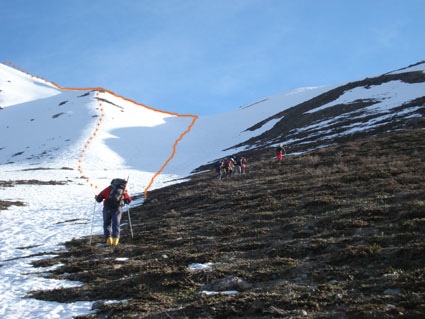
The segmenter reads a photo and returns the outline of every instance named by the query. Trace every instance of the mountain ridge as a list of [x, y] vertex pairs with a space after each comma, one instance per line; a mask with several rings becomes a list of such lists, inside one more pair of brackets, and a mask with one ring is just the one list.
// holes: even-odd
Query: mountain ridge
[[[333, 110], [326, 109], [327, 114], [321, 111], [317, 116], [304, 115], [313, 110], [338, 99], [347, 91], [362, 87], [369, 89], [373, 86], [379, 86], [392, 81], [399, 81], [410, 84], [417, 83], [421, 84], [422, 89], [425, 82], [425, 62], [424, 61], [396, 71], [406, 70], [414, 67], [420, 67], [421, 71], [410, 71], [402, 73], [393, 73], [394, 71], [372, 78], [351, 82], [328, 91], [300, 104], [294, 106], [262, 121], [247, 130], [254, 130], [272, 120], [278, 120], [273, 129], [266, 132], [241, 144], [235, 145], [238, 147], [255, 144], [263, 144], [267, 146], [278, 143], [284, 140], [290, 140], [289, 144], [308, 144], [309, 136], [300, 136], [294, 130], [308, 126], [315, 125], [321, 129], [333, 129], [320, 123], [341, 115], [363, 109], [373, 105], [379, 103], [380, 99], [367, 98], [357, 99], [348, 103], [343, 103], [335, 105]], [[384, 122], [379, 125], [385, 125], [384, 130], [395, 130], [409, 124], [404, 122], [405, 117], [414, 118], [412, 117], [423, 118], [416, 123], [423, 122], [425, 101], [425, 95], [421, 93], [412, 100], [408, 101], [410, 105], [402, 104], [406, 101], [401, 101], [401, 105], [392, 108], [396, 111], [405, 109], [409, 107], [418, 107], [407, 114], [402, 114], [396, 122], [393, 117], [386, 126]], [[360, 118], [356, 121], [349, 119], [334, 124], [335, 127], [342, 127], [348, 124], [351, 131], [353, 125], [362, 125], [366, 126], [365, 121], [375, 120], [379, 118], [379, 114], [371, 114], [367, 117]], [[325, 139], [329, 138], [329, 134], [316, 132], [316, 136], [309, 139], [313, 140], [313, 148], [315, 138]], [[299, 146], [294, 148], [295, 151], [306, 150], [304, 146]], [[338, 132], [331, 131], [331, 134], [344, 135], [343, 129]], [[304, 116], [306, 119], [298, 121], [293, 120], [298, 116]]]
[[[345, 135], [356, 134], [360, 136], [366, 134], [369, 129], [377, 131], [380, 126], [381, 131], [398, 129], [406, 125], [422, 125], [424, 114], [424, 106], [425, 74], [425, 61], [377, 76], [347, 83], [342, 85], [329, 87], [296, 89], [259, 100], [222, 115], [198, 118], [194, 124], [196, 133], [188, 134], [180, 141], [174, 161], [165, 171], [172, 174], [175, 169], [184, 166], [185, 155], [179, 156], [179, 148], [183, 154], [191, 151], [191, 149], [200, 149], [204, 155], [194, 164], [195, 168], [216, 160], [214, 154], [220, 153], [225, 156], [250, 149], [270, 147], [274, 144], [284, 142], [295, 152], [305, 151], [325, 145], [331, 145], [335, 141], [343, 139]], [[204, 136], [207, 147], [202, 146], [203, 141], [198, 138], [198, 134], [203, 134], [199, 129], [204, 127], [207, 122], [209, 135], [218, 135], [224, 126], [228, 143], [216, 142], [217, 147]], [[119, 108], [123, 113], [130, 103], [118, 98], [96, 97], [99, 104], [103, 102]], [[122, 125], [145, 125], [152, 126], [161, 124], [162, 120], [151, 123], [140, 120], [142, 115], [130, 115]], [[66, 108], [67, 97], [63, 97], [61, 101], [57, 101], [67, 92], [54, 89], [55, 96], [46, 97]], [[43, 81], [24, 74], [23, 81], [32, 83], [36, 86]], [[17, 80], [20, 71], [14, 69], [10, 76]], [[403, 98], [399, 98], [410, 84], [410, 92]], [[7, 89], [1, 88], [0, 97], [8, 94]], [[51, 116], [61, 117], [66, 113], [59, 111]], [[2, 65], [0, 70], [5, 74], [9, 67]], [[188, 175], [193, 169], [186, 168], [182, 175]], [[32, 103], [40, 104], [40, 101], [27, 101], [29, 109]], [[22, 153], [26, 152], [22, 150], [17, 150], [8, 156]], [[348, 100], [337, 102], [352, 92]], [[392, 116], [386, 106], [392, 103]], [[208, 123], [218, 122], [215, 128]], [[155, 158], [151, 157], [148, 161], [153, 162]], [[251, 117], [256, 120], [243, 120]], [[394, 86], [385, 88], [389, 83]], [[103, 95], [108, 93], [99, 90]], [[226, 117], [233, 118], [228, 122]], [[111, 112], [109, 107], [106, 112]], [[47, 82], [46, 86], [52, 86]], [[49, 100], [43, 100], [46, 104]], [[7, 135], [7, 131], [1, 135]], [[10, 107], [10, 102], [6, 102]], [[416, 85], [417, 89], [412, 88]]]

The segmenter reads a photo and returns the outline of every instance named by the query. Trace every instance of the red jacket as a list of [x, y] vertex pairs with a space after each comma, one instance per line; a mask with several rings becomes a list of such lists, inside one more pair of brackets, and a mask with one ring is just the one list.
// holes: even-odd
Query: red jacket
[[[110, 186], [109, 186], [103, 190], [96, 196], [95, 197], [96, 201], [100, 203], [100, 202], [104, 201], [104, 205], [107, 200], [108, 200], [112, 187]], [[123, 200], [126, 204], [129, 204], [132, 200], [132, 199], [129, 195], [125, 189]]]

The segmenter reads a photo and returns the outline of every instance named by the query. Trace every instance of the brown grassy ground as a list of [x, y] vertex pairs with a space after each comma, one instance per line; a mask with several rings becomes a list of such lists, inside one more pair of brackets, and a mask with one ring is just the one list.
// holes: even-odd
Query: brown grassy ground
[[[66, 243], [67, 249], [54, 258], [35, 262], [36, 267], [64, 263], [50, 275], [55, 278], [77, 280], [84, 283], [82, 287], [33, 292], [30, 297], [67, 302], [82, 300], [125, 300], [116, 304], [96, 303], [97, 315], [80, 317], [85, 318], [334, 318], [425, 318], [425, 148], [425, 130], [413, 130], [355, 141], [297, 156], [288, 156], [281, 166], [274, 161], [272, 149], [247, 154], [250, 169], [246, 175], [216, 180], [214, 171], [195, 174], [190, 181], [150, 192], [143, 206], [131, 211], [134, 234], [132, 241], [128, 225], [124, 228], [120, 245], [116, 249], [99, 247], [102, 237], [95, 237], [95, 244], [89, 246], [87, 237]], [[194, 271], [187, 268], [191, 263], [215, 262], [211, 269]], [[237, 290], [237, 294], [206, 295], [203, 291], [218, 291]]]

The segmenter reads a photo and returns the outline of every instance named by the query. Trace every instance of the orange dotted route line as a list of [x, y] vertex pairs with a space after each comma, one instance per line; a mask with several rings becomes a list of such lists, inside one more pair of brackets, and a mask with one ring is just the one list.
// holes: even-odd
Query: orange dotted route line
[[[185, 114], [181, 114], [159, 110], [141, 103], [136, 102], [101, 87], [85, 88], [67, 88], [59, 85], [54, 82], [50, 82], [41, 77], [32, 75], [9, 62], [3, 62], [4, 65], [7, 65], [32, 77], [42, 80], [55, 86], [57, 89], [71, 91], [96, 91], [96, 98], [100, 92], [106, 92], [111, 94], [126, 101], [128, 101], [145, 108], [161, 113], [181, 117], [188, 117], [193, 119], [187, 128], [174, 142], [171, 155], [167, 159], [161, 167], [153, 176], [144, 191], [144, 196], [147, 197], [147, 192], [154, 182], [157, 176], [159, 176], [175, 155], [178, 143], [182, 140], [185, 135], [189, 133], [198, 118], [198, 115]], [[92, 140], [96, 137], [104, 117], [105, 117], [104, 109], [101, 102], [99, 100], [99, 109], [101, 113], [93, 132], [84, 145], [80, 153], [78, 163], [78, 169], [81, 177], [85, 179], [88, 184], [95, 189], [99, 187], [93, 184], [88, 177], [86, 177], [82, 169], [82, 166], [84, 155]]]

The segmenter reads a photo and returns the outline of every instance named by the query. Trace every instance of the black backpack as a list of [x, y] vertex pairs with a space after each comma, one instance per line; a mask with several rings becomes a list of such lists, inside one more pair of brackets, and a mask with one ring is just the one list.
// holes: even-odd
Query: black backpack
[[124, 196], [124, 191], [126, 187], [127, 181], [123, 179], [118, 178], [111, 180], [111, 189], [110, 194], [108, 200], [104, 203], [108, 206], [114, 208], [118, 208], [120, 205]]
[[239, 166], [243, 165], [242, 164], [242, 157], [238, 157], [236, 160], [236, 164]]

